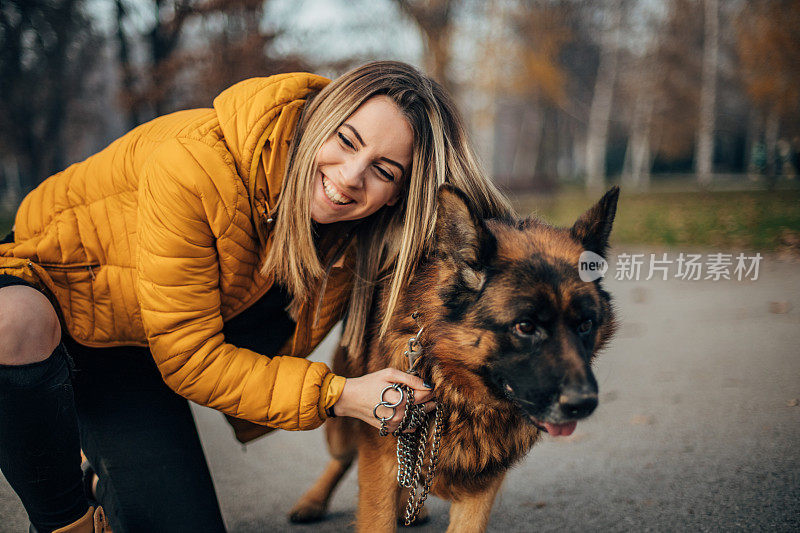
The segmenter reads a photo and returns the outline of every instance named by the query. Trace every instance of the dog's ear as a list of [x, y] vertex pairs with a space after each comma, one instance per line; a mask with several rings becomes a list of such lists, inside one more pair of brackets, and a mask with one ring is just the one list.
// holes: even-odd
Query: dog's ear
[[579, 241], [586, 250], [594, 252], [605, 258], [608, 246], [608, 242], [616, 212], [619, 193], [619, 186], [614, 186], [592, 207], [579, 218], [570, 230], [572, 237]]
[[482, 221], [475, 213], [467, 196], [457, 188], [447, 183], [439, 187], [437, 198], [437, 218], [435, 231], [437, 252], [453, 262], [466, 286], [477, 292], [483, 285], [485, 277], [482, 271], [493, 238]]

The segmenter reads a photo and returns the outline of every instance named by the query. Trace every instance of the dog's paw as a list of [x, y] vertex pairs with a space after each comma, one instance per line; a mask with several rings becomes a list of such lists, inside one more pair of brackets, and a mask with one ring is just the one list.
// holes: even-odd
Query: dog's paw
[[309, 500], [300, 500], [289, 513], [289, 520], [293, 523], [306, 523], [318, 521], [323, 519], [327, 510], [327, 506], [324, 502]]

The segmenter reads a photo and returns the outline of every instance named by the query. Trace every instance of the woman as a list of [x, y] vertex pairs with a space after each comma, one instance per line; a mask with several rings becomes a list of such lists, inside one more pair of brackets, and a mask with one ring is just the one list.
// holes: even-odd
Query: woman
[[439, 86], [409, 66], [398, 62], [374, 62], [356, 69], [332, 82], [304, 72], [247, 80], [227, 89], [214, 102], [214, 108], [177, 112], [140, 126], [95, 155], [46, 180], [24, 200], [16, 216], [14, 237], [0, 247], [0, 432], [0, 468], [21, 499], [37, 531], [92, 531], [103, 519], [102, 509], [90, 506], [78, 464], [81, 447], [100, 477], [94, 491], [117, 531], [222, 531], [223, 523], [186, 398], [226, 413], [243, 443], [271, 428], [302, 430], [317, 428], [328, 416], [353, 416], [377, 426], [372, 410], [384, 387], [397, 381], [415, 388], [418, 402], [427, 402], [433, 395], [418, 378], [390, 369], [350, 380], [332, 374], [326, 365], [304, 359], [342, 316], [346, 316], [342, 343], [353, 353], [360, 349], [374, 284], [380, 277], [391, 277], [390, 310], [432, 236], [436, 187], [447, 180], [466, 192], [486, 216], [507, 214], [509, 205], [480, 172], [455, 108]]

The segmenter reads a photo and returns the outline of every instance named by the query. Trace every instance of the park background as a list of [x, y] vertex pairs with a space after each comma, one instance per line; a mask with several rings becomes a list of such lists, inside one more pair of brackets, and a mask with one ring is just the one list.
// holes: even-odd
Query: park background
[[[602, 402], [596, 414], [568, 440], [547, 440], [510, 476], [490, 524], [491, 531], [568, 530], [796, 530], [800, 527], [800, 365], [797, 346], [800, 339], [800, 1], [781, 0], [1, 0], [0, 5], [0, 237], [12, 228], [13, 214], [22, 197], [46, 177], [98, 151], [126, 131], [154, 117], [185, 108], [208, 107], [221, 90], [248, 77], [303, 70], [334, 77], [371, 59], [398, 59], [418, 66], [450, 90], [463, 114], [485, 168], [523, 214], [535, 213], [558, 225], [569, 225], [613, 183], [622, 187], [612, 241], [611, 273], [620, 254], [640, 253], [646, 262], [641, 279], [607, 279], [622, 318], [622, 330], [598, 363]], [[275, 435], [239, 451], [217, 414], [195, 409], [227, 523], [235, 531], [289, 530], [284, 514], [323, 464], [321, 435]], [[759, 279], [712, 279], [646, 278], [647, 257], [675, 259], [682, 253], [762, 255]], [[348, 527], [354, 509], [352, 476], [334, 502], [332, 519], [308, 531], [337, 531]], [[25, 513], [0, 477], [0, 531], [24, 530]], [[433, 501], [430, 531], [443, 530], [447, 520], [444, 503]], [[334, 339], [314, 356], [325, 360]]]
[[44, 178], [96, 152], [128, 130], [156, 116], [185, 108], [208, 106], [220, 91], [243, 78], [304, 69], [333, 77], [371, 59], [398, 59], [416, 64], [444, 85], [459, 103], [485, 167], [499, 185], [511, 193], [522, 212], [536, 211], [556, 223], [568, 223], [587, 192], [594, 195], [612, 183], [621, 183], [623, 204], [615, 234], [618, 241], [674, 245], [692, 244], [795, 251], [800, 247], [800, 31], [800, 3], [786, 0], [606, 0], [602, 1], [548, 0], [4, 0], [0, 14], [0, 231], [7, 230], [18, 201]]

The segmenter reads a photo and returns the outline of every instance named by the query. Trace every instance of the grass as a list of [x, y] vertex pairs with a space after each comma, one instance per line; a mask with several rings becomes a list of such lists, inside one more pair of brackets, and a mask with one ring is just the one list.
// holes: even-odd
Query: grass
[[[656, 192], [630, 194], [621, 192], [612, 240], [617, 243], [677, 246], [695, 246], [733, 249], [774, 251], [780, 247], [782, 239], [789, 235], [800, 235], [800, 189], [773, 191], [724, 191]], [[514, 199], [515, 207], [522, 213], [534, 213], [557, 226], [569, 226], [600, 197], [589, 197], [581, 190], [566, 190], [554, 196], [520, 195]]]

